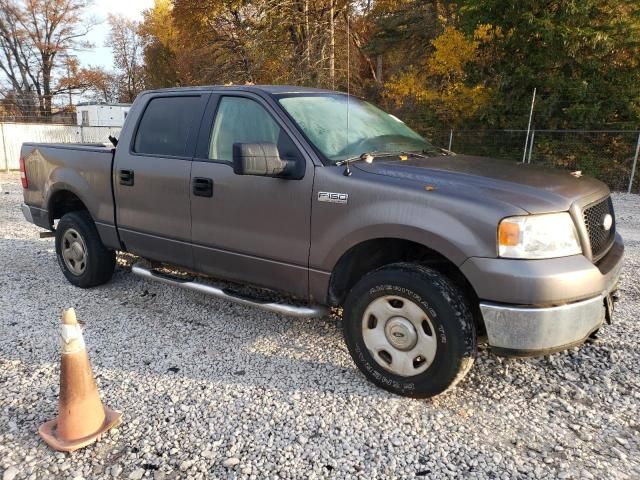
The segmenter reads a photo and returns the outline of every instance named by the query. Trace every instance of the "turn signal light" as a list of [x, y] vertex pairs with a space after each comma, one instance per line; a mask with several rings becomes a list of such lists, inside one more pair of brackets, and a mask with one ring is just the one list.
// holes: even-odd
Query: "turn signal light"
[[504, 246], [515, 246], [519, 244], [520, 238], [520, 225], [516, 223], [511, 223], [507, 221], [502, 221], [499, 226], [498, 236], [499, 240], [499, 245]]

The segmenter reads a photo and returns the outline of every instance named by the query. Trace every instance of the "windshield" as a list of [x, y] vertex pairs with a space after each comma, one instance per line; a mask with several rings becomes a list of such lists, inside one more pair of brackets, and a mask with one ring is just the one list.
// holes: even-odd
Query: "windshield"
[[347, 96], [343, 94], [306, 94], [302, 95], [279, 96], [279, 102], [315, 146], [326, 158], [334, 163], [366, 153], [392, 153], [433, 151], [433, 147], [396, 117], [383, 111], [369, 103], [350, 96], [349, 105], [349, 126], [347, 130]]

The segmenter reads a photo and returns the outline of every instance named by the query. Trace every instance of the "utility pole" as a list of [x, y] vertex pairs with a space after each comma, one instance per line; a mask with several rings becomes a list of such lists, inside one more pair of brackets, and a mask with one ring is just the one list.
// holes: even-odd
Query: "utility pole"
[[531, 139], [529, 144], [528, 157], [527, 163], [530, 164], [531, 162], [532, 152], [534, 144], [535, 134], [535, 128], [531, 133]]
[[71, 111], [72, 103], [72, 92], [70, 87], [71, 83], [70, 78], [71, 73], [70, 72], [70, 64], [69, 66], [70, 59], [68, 56], [66, 60], [66, 68], [67, 78], [69, 82], [68, 89], [69, 87], [68, 93], [69, 107], [69, 111]]
[[2, 141], [3, 148], [3, 152], [5, 164], [5, 173], [9, 173], [10, 169], [9, 166], [9, 162], [7, 154], [6, 143], [6, 139], [4, 129], [4, 122], [0, 122], [0, 133]]
[[[72, 105], [72, 93], [70, 88], [69, 87], [68, 93], [69, 103], [69, 107], [73, 106]], [[69, 66], [67, 63], [67, 77], [69, 81], [70, 79], [70, 73]]]
[[638, 139], [636, 147], [634, 159], [633, 161], [631, 174], [628, 187], [628, 193], [631, 193], [633, 185], [633, 182], [635, 174], [637, 163], [640, 152], [640, 133], [639, 131]]
[[525, 141], [524, 151], [523, 154], [522, 163], [525, 163], [527, 154], [529, 140], [529, 136], [531, 128], [532, 118], [534, 110], [535, 101], [536, 95], [536, 88], [534, 88], [533, 93], [530, 112], [529, 120], [528, 124], [527, 133]]

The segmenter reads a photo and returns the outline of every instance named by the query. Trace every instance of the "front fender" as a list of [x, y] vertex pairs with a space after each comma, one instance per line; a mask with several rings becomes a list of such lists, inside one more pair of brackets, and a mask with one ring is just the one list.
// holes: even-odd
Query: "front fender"
[[435, 251], [459, 267], [468, 258], [472, 256], [486, 257], [495, 255], [496, 228], [493, 226], [495, 221], [488, 222], [484, 219], [491, 214], [482, 210], [486, 208], [479, 204], [475, 208], [458, 205], [452, 200], [446, 209], [432, 201], [426, 203], [423, 197], [421, 202], [406, 200], [382, 200], [350, 206], [348, 214], [335, 215], [335, 206], [321, 208], [326, 209], [333, 207], [334, 212], [317, 212], [318, 223], [314, 221], [312, 239], [312, 253], [310, 259], [311, 268], [327, 272], [331, 272], [343, 254], [353, 247], [365, 241], [386, 238], [409, 240]]
[[453, 234], [458, 240], [454, 242], [435, 231], [429, 230], [421, 226], [399, 223], [381, 223], [363, 226], [345, 235], [336, 242], [321, 261], [320, 270], [332, 271], [335, 266], [344, 254], [357, 245], [370, 240], [383, 239], [395, 239], [408, 240], [424, 246], [438, 253], [457, 265], [461, 265], [468, 258], [461, 244], [476, 244], [480, 241], [475, 234], [459, 222], [445, 215], [438, 214], [440, 224], [447, 224], [448, 234]]
[[[317, 170], [314, 194], [311, 233], [310, 267], [321, 272], [330, 273], [342, 255], [355, 245], [368, 240], [387, 238], [395, 238], [413, 241], [437, 252], [459, 267], [469, 257], [495, 257], [497, 228], [500, 219], [506, 216], [526, 213], [521, 209], [492, 198], [476, 198], [447, 184], [438, 184], [427, 190], [424, 185], [412, 181], [367, 173], [354, 169], [352, 176], [344, 176], [339, 168], [322, 168]], [[340, 203], [324, 202], [320, 192], [335, 192], [347, 195], [347, 201]]]

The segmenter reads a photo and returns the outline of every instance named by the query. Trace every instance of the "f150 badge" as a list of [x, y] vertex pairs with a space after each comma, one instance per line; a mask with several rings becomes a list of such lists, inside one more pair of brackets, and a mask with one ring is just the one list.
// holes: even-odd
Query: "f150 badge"
[[348, 204], [348, 194], [344, 193], [320, 192], [318, 194], [318, 201], [323, 202], [343, 204]]

